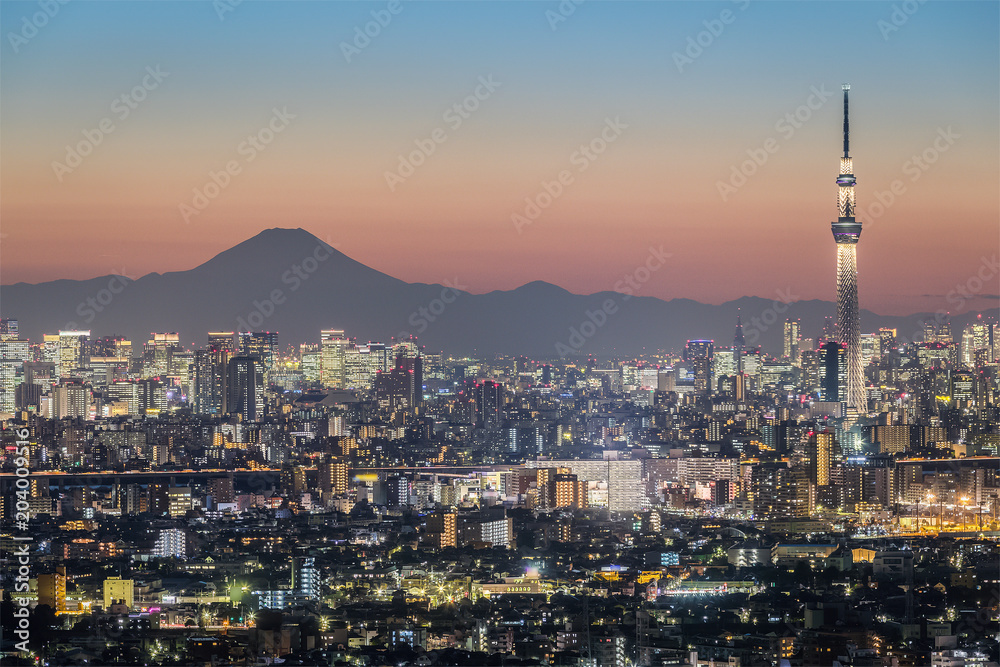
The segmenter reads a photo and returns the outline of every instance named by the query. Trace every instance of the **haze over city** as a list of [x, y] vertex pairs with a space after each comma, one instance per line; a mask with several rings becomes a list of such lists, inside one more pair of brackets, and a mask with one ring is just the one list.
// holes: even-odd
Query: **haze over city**
[[184, 2], [0, 1], [0, 596], [0, 663], [19, 667], [1000, 667], [1000, 2], [724, 2], [556, 0], [509, 2], [199, 0]]
[[[665, 244], [673, 257], [647, 287], [650, 296], [718, 303], [743, 296], [773, 297], [775, 290], [792, 286], [805, 298], [832, 298], [828, 265], [807, 251], [827, 248], [841, 82], [854, 85], [860, 217], [867, 225], [861, 254], [862, 306], [893, 316], [946, 307], [942, 297], [974, 273], [997, 235], [997, 3], [917, 3], [895, 17], [893, 5], [878, 3], [571, 3], [572, 13], [541, 3], [404, 3], [375, 37], [357, 36], [377, 8], [357, 3], [88, 3], [69, 3], [28, 41], [9, 41], [3, 64], [3, 283], [186, 270], [267, 227], [303, 227], [360, 262], [406, 281], [436, 283], [455, 276], [479, 294], [542, 279], [580, 294], [610, 289], [623, 272], [632, 270], [650, 243]], [[513, 220], [565, 169], [574, 182], [520, 234]], [[421, 166], [391, 190], [386, 176], [438, 128], [445, 138]], [[185, 220], [181, 210], [233, 159], [241, 170], [206, 208]], [[75, 169], [58, 173], [69, 152], [106, 118], [114, 128]], [[719, 189], [770, 138], [778, 148], [733, 193]], [[599, 136], [607, 119], [620, 119], [620, 133], [601, 155], [572, 162], [573, 154]], [[258, 149], [244, 143], [272, 121], [275, 109], [288, 112], [287, 126]], [[18, 28], [33, 5], [4, 2], [3, 24]], [[872, 209], [897, 180], [905, 191], [884, 209]], [[996, 307], [995, 289], [985, 289], [968, 309]], [[469, 112], [455, 112], [479, 88]]]

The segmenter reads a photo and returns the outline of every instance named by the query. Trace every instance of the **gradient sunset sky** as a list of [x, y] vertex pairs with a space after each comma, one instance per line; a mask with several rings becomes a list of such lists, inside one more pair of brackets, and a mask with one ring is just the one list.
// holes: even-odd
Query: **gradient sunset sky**
[[[558, 2], [407, 2], [349, 62], [343, 51], [389, 2], [96, 2], [73, 0], [33, 33], [24, 23], [40, 11], [38, 3], [2, 2], [0, 263], [3, 283], [186, 270], [268, 227], [303, 227], [364, 264], [413, 283], [455, 280], [479, 293], [545, 279], [579, 294], [607, 290], [645, 260], [652, 245], [673, 255], [642, 289], [645, 295], [717, 303], [747, 295], [835, 299], [835, 250], [829, 224], [835, 218], [842, 117], [840, 83], [851, 82], [851, 143], [864, 229], [858, 253], [861, 307], [892, 315], [949, 307], [944, 295], [975, 276], [1000, 245], [1000, 15], [998, 2], [584, 2], [564, 18]], [[566, 169], [573, 179], [531, 225], [518, 231], [511, 218]], [[439, 127], [447, 139], [392, 191], [385, 175]], [[240, 170], [203, 211], [185, 221], [180, 209], [232, 160]], [[771, 138], [778, 149], [725, 199], [718, 185]], [[251, 162], [240, 144], [269, 124], [276, 108], [295, 116]], [[600, 136], [608, 118], [627, 126], [582, 172], [576, 150]], [[113, 128], [71, 172], [53, 166], [106, 120]], [[443, 114], [475, 92], [481, 77], [499, 84], [457, 128]], [[996, 308], [1000, 274], [993, 274], [971, 309]], [[808, 102], [816, 89], [825, 92], [797, 128], [778, 121]], [[119, 101], [145, 79], [149, 88], [125, 118]], [[872, 209], [876, 193], [889, 191], [895, 180], [898, 193], [890, 206]], [[935, 160], [923, 170], [910, 161], [925, 152]], [[168, 73], [156, 84], [148, 70]]]

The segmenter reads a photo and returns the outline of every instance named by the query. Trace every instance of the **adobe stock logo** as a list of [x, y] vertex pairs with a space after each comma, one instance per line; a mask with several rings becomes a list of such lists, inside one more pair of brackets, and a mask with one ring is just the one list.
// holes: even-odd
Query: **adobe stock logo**
[[272, 143], [279, 134], [283, 132], [297, 115], [288, 112], [287, 107], [279, 109], [276, 107], [272, 109], [272, 116], [268, 122], [255, 133], [248, 135], [236, 148], [236, 153], [243, 158], [242, 162], [235, 159], [228, 160], [223, 168], [217, 171], [209, 170], [208, 179], [201, 187], [193, 188], [191, 202], [181, 202], [178, 206], [179, 212], [185, 223], [190, 223], [192, 217], [199, 215], [230, 185], [235, 177], [242, 173], [245, 164], [249, 164]]
[[634, 297], [644, 284], [649, 281], [653, 273], [659, 270], [673, 254], [665, 252], [662, 245], [657, 247], [650, 246], [645, 260], [615, 283], [613, 289], [620, 296], [604, 299], [599, 308], [594, 310], [586, 309], [583, 318], [578, 325], [569, 327], [567, 341], [557, 341], [554, 348], [560, 359], [576, 353], [607, 324], [611, 317], [619, 312], [620, 304]]
[[402, 0], [390, 0], [384, 9], [370, 11], [373, 21], [369, 21], [363, 26], [355, 26], [353, 42], [342, 41], [339, 45], [347, 63], [351, 63], [353, 58], [358, 55], [371, 44], [372, 40], [379, 36], [383, 30], [389, 26], [395, 16], [401, 13], [403, 9]]
[[[100, 120], [95, 128], [82, 130], [83, 139], [73, 145], [66, 145], [64, 162], [54, 161], [50, 164], [58, 181], [62, 182], [65, 176], [73, 172], [104, 140], [106, 136], [114, 132], [118, 127], [109, 115]], [[131, 114], [171, 73], [163, 71], [158, 66], [146, 66], [146, 74], [138, 85], [112, 100], [109, 109], [117, 118], [119, 122], [125, 121]]]
[[25, 45], [38, 34], [39, 30], [45, 27], [61, 10], [61, 6], [67, 4], [70, 0], [39, 0], [38, 5], [40, 10], [29, 16], [23, 16], [19, 32], [8, 32], [7, 37], [15, 54]]
[[[426, 138], [413, 140], [416, 148], [408, 153], [398, 155], [398, 164], [395, 171], [385, 171], [384, 176], [389, 190], [394, 193], [396, 188], [414, 174], [436, 151], [438, 147], [449, 139], [448, 131], [441, 127], [436, 127]], [[457, 131], [472, 114], [501, 87], [502, 83], [495, 80], [492, 74], [478, 77], [478, 84], [470, 94], [447, 108], [441, 116], [452, 132]]]
[[[727, 25], [734, 23], [737, 17], [732, 10], [726, 9], [721, 11], [717, 18], [703, 21], [702, 23], [706, 30], [699, 31], [694, 37], [688, 36], [686, 47], [683, 52], [676, 51], [671, 55], [679, 73], [683, 74], [684, 68], [688, 65], [693, 64], [723, 33]], [[740, 11], [745, 11], [751, 0], [732, 0], [739, 5]]]
[[[452, 280], [445, 280], [439, 296], [431, 300], [424, 306], [419, 307], [411, 313], [407, 321], [417, 334], [422, 334], [428, 329], [429, 325], [442, 316], [450, 304], [454, 303], [463, 293], [467, 293], [468, 287], [460, 283], [457, 277]], [[396, 338], [400, 340], [406, 340], [414, 334], [409, 331], [401, 331]]]

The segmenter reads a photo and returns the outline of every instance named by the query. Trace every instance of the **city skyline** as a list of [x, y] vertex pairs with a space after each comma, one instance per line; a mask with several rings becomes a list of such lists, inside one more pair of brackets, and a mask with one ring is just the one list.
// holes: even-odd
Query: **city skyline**
[[635, 1], [436, 2], [432, 0], [138, 2], [0, 1], [0, 181], [0, 589], [0, 659], [5, 667], [714, 667], [1000, 667], [1000, 2], [899, 0], [885, 2]]
[[[408, 282], [440, 283], [457, 274], [474, 294], [544, 280], [583, 295], [608, 290], [641, 259], [650, 241], [662, 242], [672, 256], [643, 295], [717, 303], [792, 287], [805, 299], [833, 299], [828, 264], [816, 261], [827, 237], [831, 143], [836, 141], [839, 85], [849, 79], [860, 96], [855, 136], [867, 149], [858, 195], [859, 218], [866, 226], [860, 307], [888, 315], [952, 309], [945, 295], [974, 276], [991, 275], [963, 310], [996, 307], [989, 241], [996, 230], [997, 72], [995, 54], [997, 6], [991, 3], [931, 3], [895, 16], [892, 4], [798, 5], [771, 3], [580, 5], [567, 17], [548, 4], [453, 6], [410, 4], [383, 16], [381, 5], [337, 7], [246, 2], [221, 11], [210, 3], [179, 6], [66, 5], [29, 40], [8, 45], [3, 64], [4, 117], [2, 283], [81, 279], [124, 271], [133, 276], [189, 269], [266, 227], [305, 227], [358, 261]], [[72, 168], [65, 147], [96, 136], [105, 117], [114, 127]], [[160, 26], [174, 26], [190, 37], [185, 54], [153, 33]], [[388, 23], [362, 48], [351, 46], [374, 12]], [[33, 4], [3, 3], [3, 24], [19, 26]], [[435, 147], [410, 174], [398, 160], [423, 145]], [[131, 36], [120, 47], [91, 48], [113, 31]], [[297, 35], [296, 48], [278, 50], [265, 36]], [[201, 210], [193, 190], [212, 193], [212, 173], [223, 185]], [[849, 42], [831, 62], [822, 53], [845, 33]], [[562, 190], [532, 218], [528, 203]], [[578, 148], [592, 141], [606, 149], [590, 157]], [[30, 250], [41, 234], [49, 241], [44, 255]], [[267, 128], [272, 142], [242, 143]], [[943, 218], [953, 233], [933, 233]], [[239, 173], [222, 173], [235, 160]]]

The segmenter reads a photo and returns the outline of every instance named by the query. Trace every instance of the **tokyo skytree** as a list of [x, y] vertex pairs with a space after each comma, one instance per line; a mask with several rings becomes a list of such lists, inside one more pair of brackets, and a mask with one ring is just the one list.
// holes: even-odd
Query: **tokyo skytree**
[[840, 161], [840, 173], [836, 181], [839, 187], [838, 199], [839, 219], [831, 225], [834, 238], [837, 245], [837, 312], [838, 334], [841, 342], [846, 348], [847, 379], [845, 396], [838, 397], [849, 407], [863, 413], [867, 407], [860, 343], [860, 326], [858, 301], [857, 246], [863, 225], [855, 219], [856, 206], [855, 189], [856, 180], [853, 171], [853, 162], [849, 152], [849, 121], [848, 106], [849, 84], [843, 84], [844, 100], [843, 155]]

